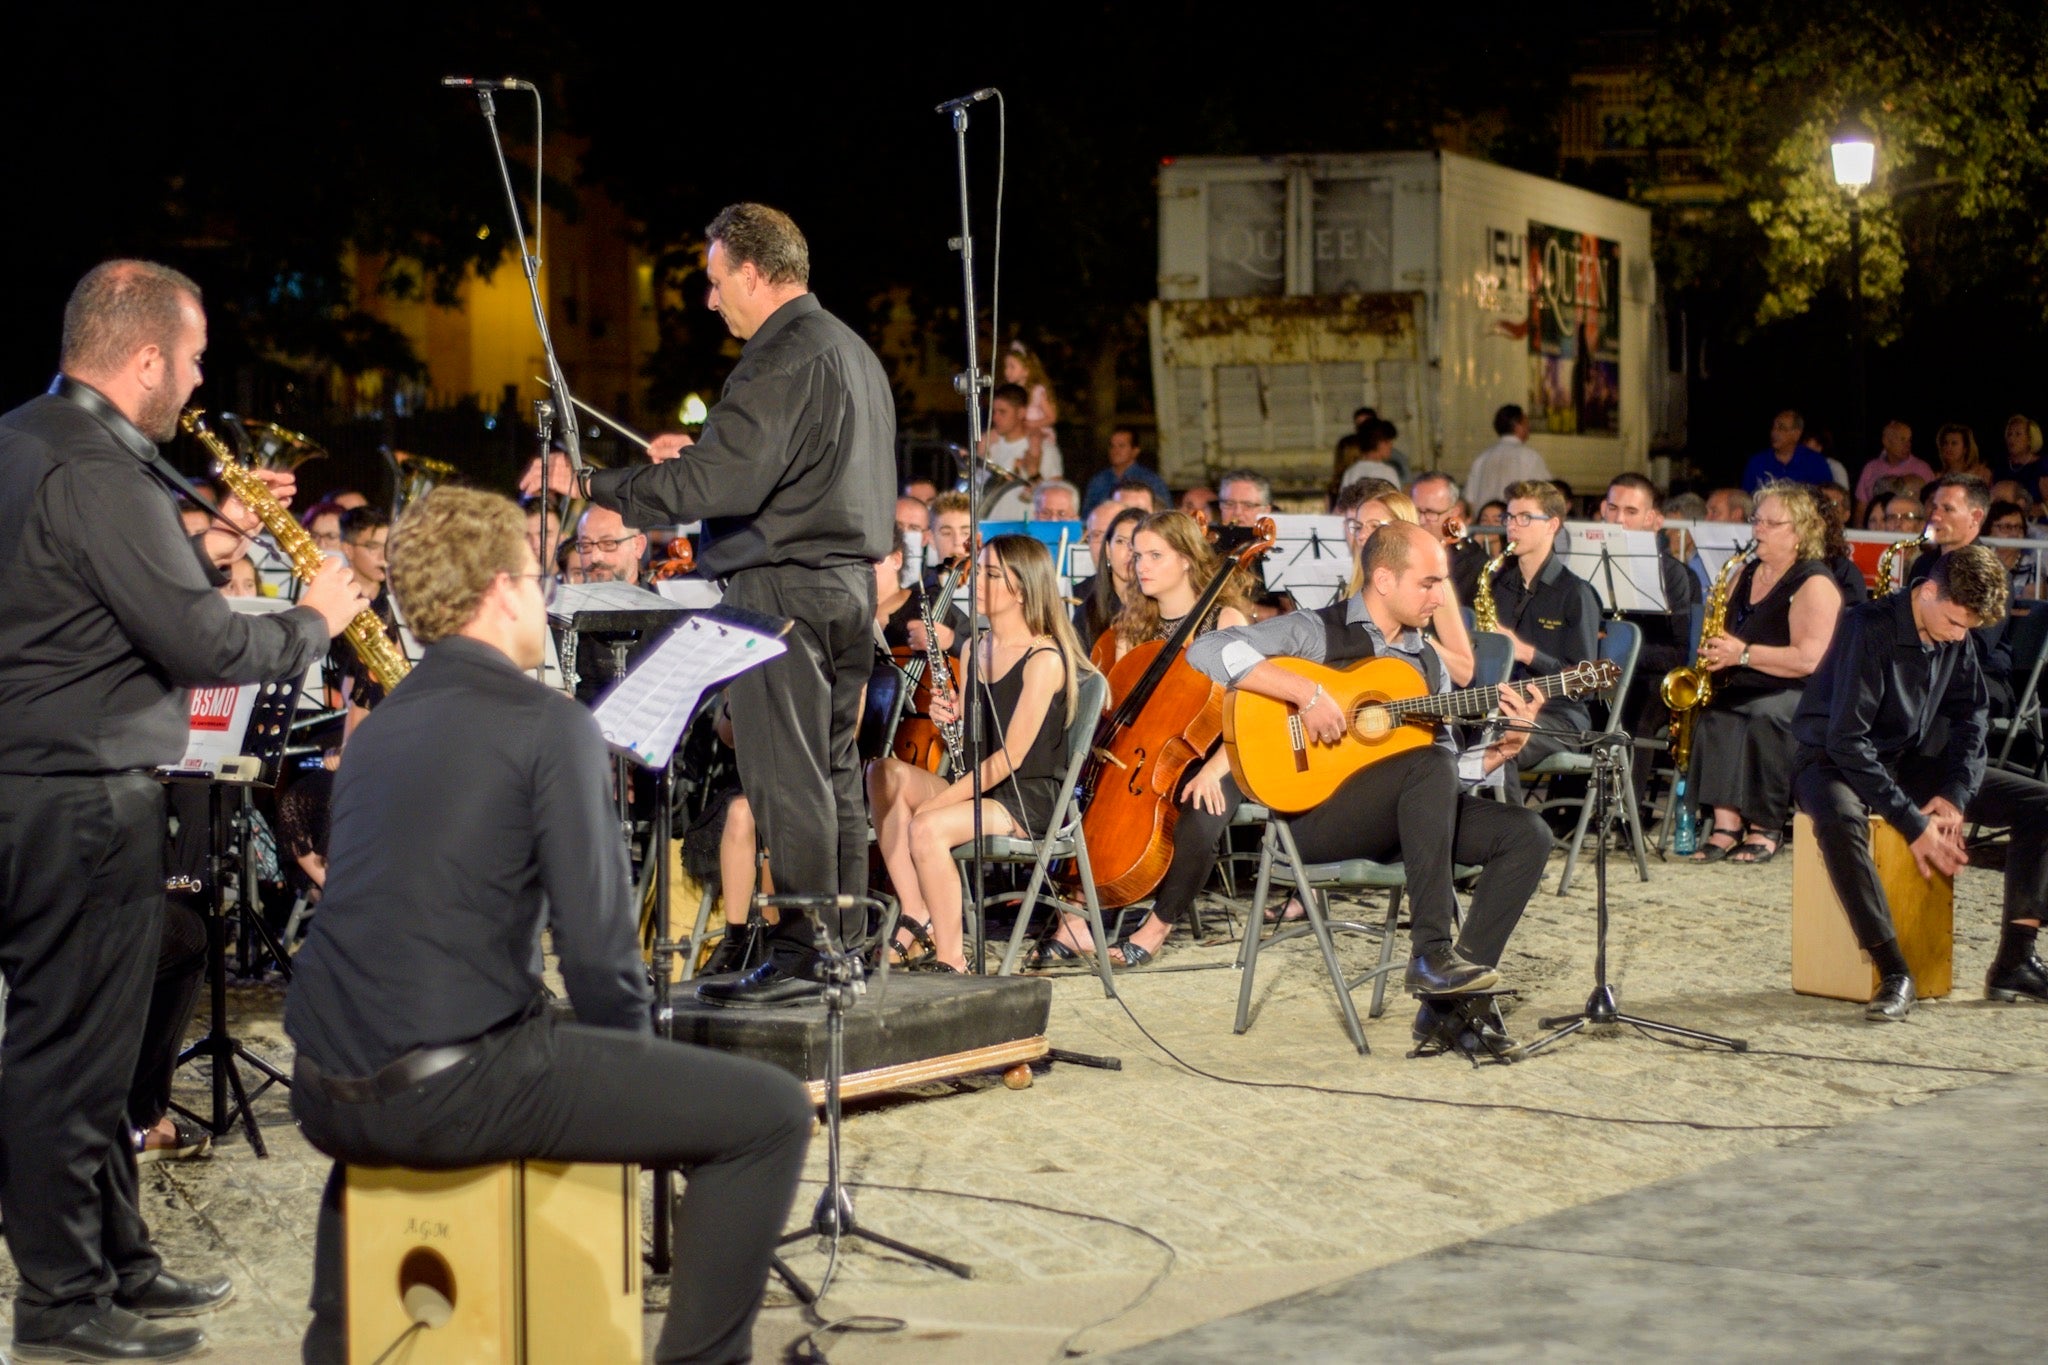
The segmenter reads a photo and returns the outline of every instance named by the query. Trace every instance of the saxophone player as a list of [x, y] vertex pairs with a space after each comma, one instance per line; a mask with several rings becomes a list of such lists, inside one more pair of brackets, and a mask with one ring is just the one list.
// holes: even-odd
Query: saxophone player
[[[1506, 525], [1514, 556], [1493, 575], [1490, 585], [1500, 632], [1508, 636], [1515, 650], [1514, 682], [1555, 672], [1597, 655], [1599, 602], [1592, 587], [1574, 574], [1553, 551], [1568, 506], [1562, 492], [1548, 481], [1532, 480], [1515, 483], [1508, 490]], [[1585, 730], [1590, 725], [1589, 707], [1583, 699], [1558, 698], [1545, 702], [1546, 728]], [[1531, 735], [1516, 760], [1525, 770], [1569, 743], [1551, 734]]]
[[198, 285], [177, 271], [147, 262], [120, 259], [97, 266], [80, 281], [65, 308], [60, 376], [52, 391], [0, 416], [0, 553], [10, 591], [0, 598], [0, 958], [9, 962], [10, 995], [0, 1073], [0, 1196], [9, 1247], [21, 1278], [14, 1309], [14, 1359], [169, 1360], [203, 1347], [204, 1333], [151, 1320], [207, 1312], [233, 1295], [226, 1277], [186, 1280], [164, 1269], [141, 1216], [125, 1103], [137, 1066], [164, 908], [165, 795], [152, 769], [178, 760], [185, 743], [189, 684], [270, 680], [303, 670], [365, 605], [345, 567], [330, 563], [312, 580], [296, 609], [265, 616], [237, 615], [214, 589], [209, 569], [179, 526], [173, 474], [156, 447], [174, 436], [184, 403], [198, 384], [207, 331]]

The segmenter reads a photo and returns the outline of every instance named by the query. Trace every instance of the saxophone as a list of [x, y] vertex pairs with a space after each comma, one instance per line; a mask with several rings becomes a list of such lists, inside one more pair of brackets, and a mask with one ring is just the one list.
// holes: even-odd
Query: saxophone
[[[303, 526], [282, 506], [251, 470], [237, 463], [227, 445], [206, 425], [200, 409], [187, 409], [180, 417], [180, 427], [199, 440], [215, 463], [215, 474], [225, 486], [257, 516], [291, 563], [294, 575], [308, 582], [323, 565], [324, 556]], [[367, 607], [351, 620], [344, 633], [374, 680], [388, 691], [409, 673], [410, 661], [389, 637], [381, 620]]]
[[1484, 565], [1475, 588], [1473, 606], [1474, 630], [1491, 632], [1499, 629], [1497, 613], [1492, 588], [1492, 580], [1499, 569], [1515, 552], [1516, 547], [1513, 541], [1504, 539], [1504, 547], [1501, 553], [1490, 560]]
[[[1688, 764], [1693, 731], [1698, 713], [1710, 700], [1713, 692], [1712, 673], [1698, 660], [1668, 672], [1660, 682], [1660, 696], [1671, 714], [1670, 752], [1676, 772], [1684, 773]], [[1738, 575], [1757, 552], [1752, 545], [1728, 560], [1709, 593], [1702, 617], [1701, 644], [1724, 633], [1728, 602]]]
[[1897, 589], [1901, 562], [1910, 552], [1915, 552], [1933, 541], [1935, 532], [1933, 525], [1929, 523], [1918, 536], [1896, 542], [1883, 551], [1879, 559], [1876, 596], [1888, 595]]

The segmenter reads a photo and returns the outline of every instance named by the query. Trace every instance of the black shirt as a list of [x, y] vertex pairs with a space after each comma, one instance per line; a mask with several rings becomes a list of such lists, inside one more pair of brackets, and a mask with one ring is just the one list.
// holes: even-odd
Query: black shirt
[[[921, 604], [924, 595], [913, 589], [901, 604], [881, 624], [885, 641], [891, 648], [904, 648], [910, 645], [908, 627], [911, 622], [921, 620]], [[953, 631], [955, 644], [968, 630], [966, 617], [950, 602], [934, 614], [940, 625]], [[935, 589], [927, 588], [924, 593], [928, 594]]]
[[301, 673], [328, 644], [327, 628], [319, 614], [305, 607], [268, 615], [237, 614], [213, 588], [182, 527], [171, 492], [143, 463], [156, 455], [154, 444], [97, 392], [68, 380], [67, 395], [45, 394], [0, 417], [0, 641], [0, 773], [55, 775], [150, 769], [179, 760], [188, 736], [187, 686], [265, 681]]
[[[1512, 558], [1494, 575], [1493, 586], [1496, 615], [1501, 625], [1534, 648], [1530, 664], [1517, 663], [1510, 677], [1516, 681], [1557, 673], [1569, 667], [1598, 657], [1599, 603], [1593, 588], [1569, 569], [1555, 552], [1546, 557], [1533, 584], [1525, 584], [1520, 562]], [[1545, 703], [1550, 725], [1584, 727], [1590, 714], [1586, 700], [1559, 697]]]
[[540, 938], [545, 914], [576, 1016], [584, 1024], [647, 1031], [649, 988], [637, 950], [635, 909], [623, 838], [608, 795], [610, 768], [595, 718], [583, 707], [537, 682], [489, 645], [458, 636], [433, 643], [404, 683], [362, 722], [351, 739], [333, 789], [327, 886], [288, 992], [285, 1026], [297, 1047], [329, 1074], [366, 1077], [409, 1050], [464, 1041], [520, 1015], [542, 997]]
[[[2013, 619], [2009, 611], [1998, 622], [1972, 629], [1971, 636], [1977, 648], [1977, 661], [1993, 700], [1994, 708], [2003, 715], [2011, 712], [2013, 659], [2009, 635]], [[1909, 593], [1912, 586], [1925, 579], [1946, 550], [1931, 546], [1914, 559], [1907, 571], [1901, 594]]]
[[1923, 644], [1913, 618], [1910, 594], [1901, 591], [1845, 610], [1826, 656], [1807, 683], [1791, 729], [1799, 745], [1798, 767], [1825, 761], [1837, 769], [1864, 804], [1912, 841], [1928, 822], [1891, 773], [1902, 757], [1921, 748], [1938, 716], [1949, 719], [1949, 737], [1945, 755], [1946, 780], [1939, 793], [1961, 810], [1973, 799], [1985, 773], [1986, 689], [1978, 668], [1975, 648], [1966, 640], [1948, 644]]
[[888, 555], [893, 540], [896, 468], [894, 399], [880, 363], [862, 339], [805, 293], [783, 305], [750, 338], [695, 444], [664, 464], [595, 472], [590, 483], [593, 501], [620, 512], [627, 525], [645, 526], [704, 519], [696, 560], [705, 577], [725, 577], [748, 568], [784, 564], [817, 569], [871, 563]]

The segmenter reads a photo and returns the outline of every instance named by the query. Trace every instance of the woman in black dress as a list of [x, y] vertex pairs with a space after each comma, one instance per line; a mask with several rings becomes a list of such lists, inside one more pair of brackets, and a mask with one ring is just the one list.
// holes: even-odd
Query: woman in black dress
[[1842, 596], [1825, 563], [1826, 522], [1813, 488], [1780, 481], [1760, 488], [1751, 521], [1758, 555], [1732, 586], [1722, 633], [1702, 643], [1701, 656], [1713, 676], [1714, 694], [1697, 721], [1691, 781], [1703, 812], [1712, 809], [1713, 828], [1694, 861], [1761, 863], [1776, 855], [1791, 813], [1792, 721], [1808, 677], [1826, 654], [1842, 609]]
[[[997, 536], [982, 552], [977, 607], [990, 623], [977, 664], [994, 746], [981, 763], [983, 834], [1043, 837], [1066, 769], [1065, 734], [1075, 715], [1078, 670], [1089, 668], [1063, 606], [1050, 554], [1041, 543], [1024, 535]], [[901, 962], [965, 971], [961, 883], [951, 849], [973, 839], [974, 810], [971, 774], [950, 783], [892, 757], [870, 764], [867, 784], [879, 848], [902, 907], [896, 951]], [[933, 720], [950, 723], [960, 713], [956, 696], [934, 695]], [[955, 676], [965, 676], [964, 659]]]

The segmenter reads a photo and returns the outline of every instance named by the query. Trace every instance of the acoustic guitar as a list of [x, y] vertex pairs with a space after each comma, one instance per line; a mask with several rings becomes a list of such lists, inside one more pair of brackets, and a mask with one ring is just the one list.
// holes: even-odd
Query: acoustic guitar
[[[1249, 691], [1233, 689], [1225, 697], [1223, 735], [1232, 775], [1247, 798], [1284, 814], [1300, 813], [1323, 802], [1354, 774], [1389, 757], [1435, 742], [1438, 721], [1483, 719], [1498, 706], [1500, 687], [1487, 686], [1427, 695], [1424, 674], [1403, 659], [1384, 656], [1364, 659], [1342, 669], [1281, 656], [1267, 661], [1320, 685], [1347, 718], [1347, 730], [1336, 744], [1312, 742], [1295, 706]], [[1520, 690], [1537, 689], [1545, 698], [1578, 697], [1612, 688], [1619, 681], [1620, 667], [1611, 661], [1588, 661], [1559, 673], [1515, 684]]]

